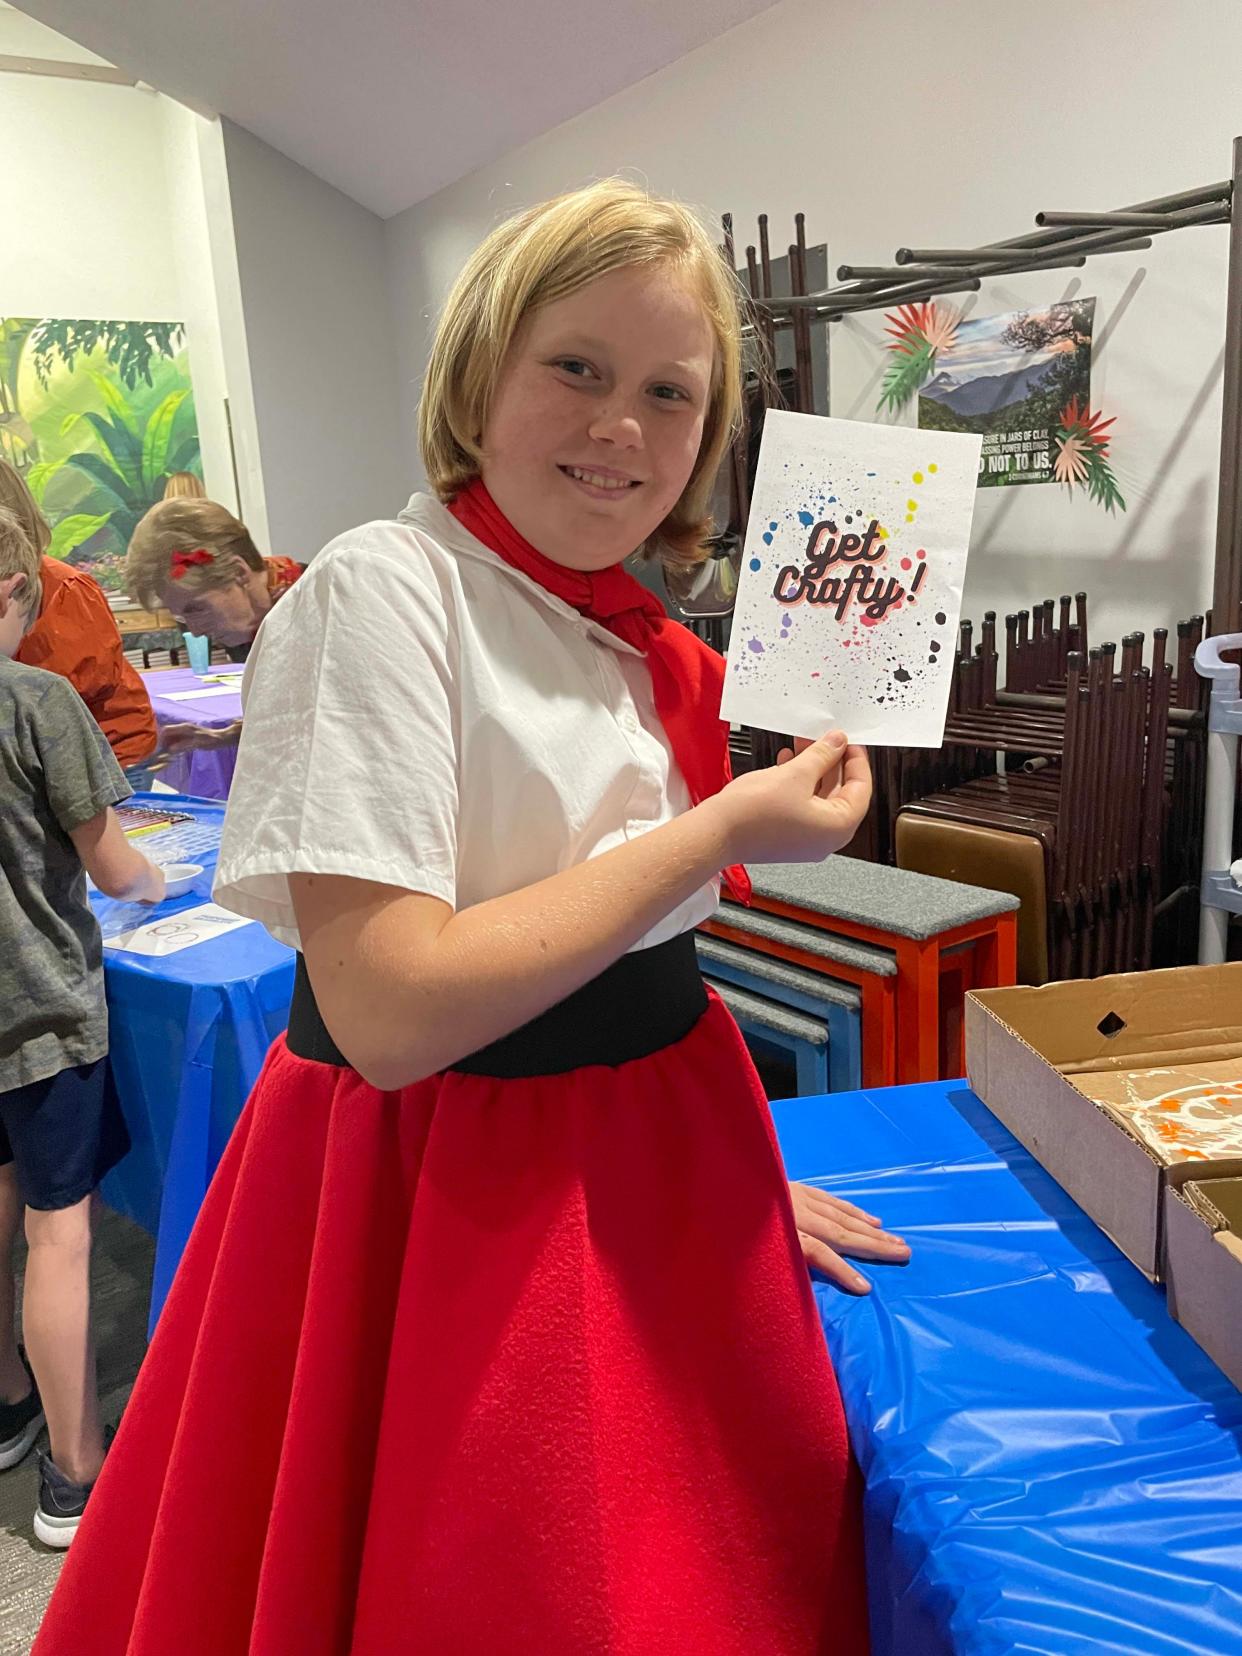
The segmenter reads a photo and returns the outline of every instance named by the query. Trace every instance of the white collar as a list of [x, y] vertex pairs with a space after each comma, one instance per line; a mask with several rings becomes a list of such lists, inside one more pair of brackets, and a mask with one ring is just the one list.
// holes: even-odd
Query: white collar
[[399, 522], [425, 533], [456, 556], [463, 556], [488, 565], [511, 579], [561, 617], [619, 652], [641, 657], [641, 652], [599, 623], [590, 619], [551, 592], [536, 580], [510, 565], [467, 530], [442, 502], [428, 494], [416, 492], [398, 515]]

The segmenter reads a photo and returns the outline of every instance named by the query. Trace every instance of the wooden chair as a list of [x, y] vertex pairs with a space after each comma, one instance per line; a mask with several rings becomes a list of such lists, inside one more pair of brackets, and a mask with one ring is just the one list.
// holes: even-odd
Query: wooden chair
[[1009, 893], [1018, 898], [1017, 981], [1024, 984], [1040, 984], [1049, 980], [1049, 946], [1048, 889], [1045, 848], [1037, 836], [922, 815], [908, 809], [899, 815], [896, 830], [898, 868]]

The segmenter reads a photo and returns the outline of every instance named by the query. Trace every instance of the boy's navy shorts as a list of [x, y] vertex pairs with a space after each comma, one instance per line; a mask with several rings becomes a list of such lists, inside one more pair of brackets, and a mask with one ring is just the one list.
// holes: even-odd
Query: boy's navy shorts
[[91, 1064], [65, 1070], [52, 1077], [0, 1094], [0, 1165], [13, 1163], [22, 1199], [27, 1206], [45, 1211], [69, 1208], [91, 1193], [130, 1147], [107, 1057]]

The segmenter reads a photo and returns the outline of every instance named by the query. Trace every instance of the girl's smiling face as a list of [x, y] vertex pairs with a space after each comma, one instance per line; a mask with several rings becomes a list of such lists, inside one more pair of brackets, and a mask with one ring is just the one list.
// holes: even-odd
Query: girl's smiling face
[[536, 549], [566, 567], [587, 571], [610, 568], [638, 548], [674, 508], [692, 474], [699, 453], [715, 367], [715, 338], [699, 298], [666, 265], [620, 268], [531, 313], [520, 328], [501, 374], [483, 437], [483, 481], [502, 512]]

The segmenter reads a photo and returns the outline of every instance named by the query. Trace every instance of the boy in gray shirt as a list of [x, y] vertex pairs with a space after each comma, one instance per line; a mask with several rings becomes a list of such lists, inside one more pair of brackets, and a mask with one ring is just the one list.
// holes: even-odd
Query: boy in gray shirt
[[[89, 1311], [91, 1193], [127, 1148], [127, 1136], [107, 1071], [108, 1034], [99, 927], [87, 903], [85, 869], [109, 895], [152, 903], [162, 899], [164, 874], [128, 843], [112, 808], [131, 793], [102, 733], [67, 679], [10, 660], [40, 608], [39, 558], [13, 515], [0, 510], [0, 1471], [18, 1463], [31, 1448], [46, 1418], [51, 1453], [43, 1457], [34, 1532], [48, 1546], [68, 1546], [99, 1471], [105, 1448], [99, 1417]], [[21, 1319], [30, 1366], [15, 1342], [12, 1248], [23, 1214], [29, 1249]]]

